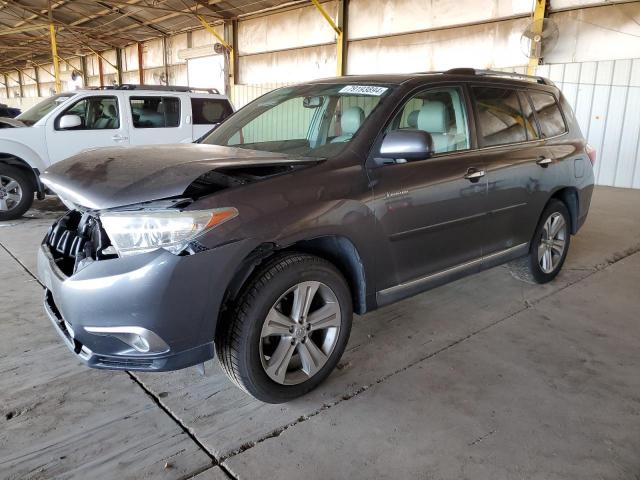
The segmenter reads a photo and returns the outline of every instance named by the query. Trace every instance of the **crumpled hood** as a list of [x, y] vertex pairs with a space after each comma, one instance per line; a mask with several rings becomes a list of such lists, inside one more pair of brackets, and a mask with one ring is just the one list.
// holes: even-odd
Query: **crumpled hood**
[[317, 163], [316, 159], [292, 158], [282, 154], [211, 145], [193, 144], [103, 148], [86, 151], [51, 166], [41, 176], [41, 181], [62, 198], [90, 209], [104, 209], [181, 196], [196, 179], [210, 171], [232, 167], [286, 165]]

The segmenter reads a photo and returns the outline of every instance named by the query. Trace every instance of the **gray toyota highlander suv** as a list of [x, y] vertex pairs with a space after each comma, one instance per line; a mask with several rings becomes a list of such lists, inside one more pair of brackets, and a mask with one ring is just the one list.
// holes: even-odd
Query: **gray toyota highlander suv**
[[98, 368], [155, 371], [173, 370], [202, 363], [216, 355], [231, 379], [248, 393], [266, 402], [283, 402], [308, 392], [329, 375], [345, 349], [350, 333], [353, 312], [361, 314], [456, 279], [513, 260], [519, 272], [540, 283], [551, 281], [563, 266], [571, 238], [585, 222], [593, 189], [595, 153], [585, 142], [571, 110], [558, 89], [547, 79], [468, 69], [457, 69], [438, 73], [343, 77], [280, 88], [243, 107], [198, 144], [92, 150], [55, 165], [42, 175], [42, 182], [61, 197], [70, 210], [51, 227], [39, 250], [39, 274], [46, 287], [45, 309], [66, 344], [87, 365]]

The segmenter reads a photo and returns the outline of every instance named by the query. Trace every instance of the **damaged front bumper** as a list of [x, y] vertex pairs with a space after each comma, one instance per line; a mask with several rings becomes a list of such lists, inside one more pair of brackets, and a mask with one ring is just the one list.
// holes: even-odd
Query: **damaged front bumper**
[[239, 241], [190, 255], [178, 256], [161, 249], [140, 255], [92, 262], [69, 276], [59, 267], [50, 247], [45, 241], [40, 247], [38, 255], [38, 273], [45, 287], [45, 310], [66, 345], [87, 365], [95, 368], [152, 371], [176, 370], [204, 362], [214, 356], [213, 340], [218, 314], [227, 286], [230, 282], [238, 265], [251, 249], [246, 241]]

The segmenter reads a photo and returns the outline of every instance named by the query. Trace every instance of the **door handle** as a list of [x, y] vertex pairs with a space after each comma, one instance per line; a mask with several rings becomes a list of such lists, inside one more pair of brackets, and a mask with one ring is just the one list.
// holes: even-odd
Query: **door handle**
[[128, 140], [128, 137], [120, 135], [121, 134], [117, 134], [111, 137], [112, 140], [117, 142], [122, 141], [124, 141]]
[[547, 157], [543, 157], [543, 158], [538, 159], [536, 163], [540, 166], [544, 168], [545, 168], [552, 163], [552, 159]]
[[469, 168], [464, 176], [464, 178], [471, 181], [472, 182], [476, 182], [481, 178], [485, 176], [485, 171], [483, 170], [478, 170], [474, 168]]

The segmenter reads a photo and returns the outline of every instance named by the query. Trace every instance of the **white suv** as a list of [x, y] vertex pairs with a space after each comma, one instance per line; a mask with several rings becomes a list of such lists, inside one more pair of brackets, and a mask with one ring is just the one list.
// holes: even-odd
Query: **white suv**
[[40, 200], [44, 197], [44, 187], [40, 184], [39, 176], [48, 166], [87, 149], [114, 146], [190, 143], [198, 139], [216, 126], [234, 111], [229, 99], [215, 90], [197, 90], [190, 87], [122, 85], [117, 87], [95, 90], [83, 90], [59, 94], [46, 99], [17, 117], [23, 127], [0, 129], [0, 221], [18, 218], [32, 205], [34, 192]]

